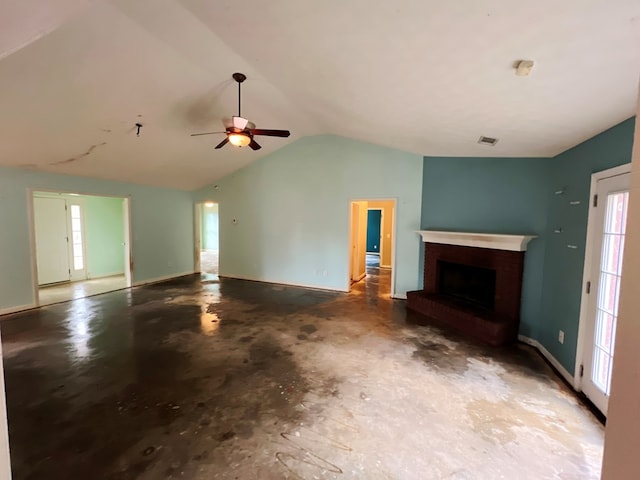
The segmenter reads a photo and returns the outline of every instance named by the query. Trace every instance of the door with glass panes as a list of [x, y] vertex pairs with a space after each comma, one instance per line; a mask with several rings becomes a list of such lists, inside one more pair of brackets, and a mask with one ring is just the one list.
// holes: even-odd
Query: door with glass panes
[[614, 357], [615, 338], [623, 260], [630, 181], [629, 173], [598, 180], [593, 206], [595, 210], [589, 220], [594, 223], [590, 227], [591, 258], [590, 275], [587, 287], [589, 293], [587, 298], [586, 339], [583, 360], [582, 390], [606, 416], [611, 385], [611, 375]]

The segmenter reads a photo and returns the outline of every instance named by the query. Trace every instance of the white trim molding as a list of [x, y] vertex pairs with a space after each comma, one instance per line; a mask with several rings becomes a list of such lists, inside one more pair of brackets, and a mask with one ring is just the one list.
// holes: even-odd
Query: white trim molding
[[528, 243], [533, 239], [538, 237], [535, 235], [516, 235], [484, 233], [444, 231], [425, 230], [417, 231], [422, 237], [423, 242], [483, 248], [513, 251], [526, 251]]
[[519, 334], [517, 339], [521, 342], [537, 349], [542, 355], [567, 382], [575, 389], [579, 392], [577, 381], [551, 353], [541, 344], [536, 340]]
[[3, 316], [12, 314], [28, 310], [37, 308], [37, 305], [34, 303], [30, 304], [28, 304], [2, 309], [0, 309], [0, 316]]
[[262, 279], [255, 277], [231, 274], [232, 275], [226, 275], [218, 274], [219, 278], [225, 278], [239, 280], [243, 280], [275, 285], [279, 285], [293, 287], [305, 288], [317, 290], [337, 292], [345, 293], [349, 293], [348, 289], [341, 288], [337, 287], [306, 284], [291, 283], [291, 282], [280, 280], [272, 280]]
[[185, 272], [173, 274], [135, 282], [133, 283], [132, 287], [136, 287], [153, 284], [162, 282], [178, 278], [196, 274], [198, 272], [191, 271]]

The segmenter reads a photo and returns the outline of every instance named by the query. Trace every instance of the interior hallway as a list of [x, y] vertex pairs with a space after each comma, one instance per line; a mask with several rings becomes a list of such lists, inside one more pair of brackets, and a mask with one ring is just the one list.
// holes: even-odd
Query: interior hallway
[[169, 282], [105, 294], [4, 317], [1, 321], [13, 469], [15, 479], [107, 478], [112, 479], [249, 479], [315, 478], [392, 479], [599, 479], [604, 428], [583, 408], [534, 351], [524, 345], [493, 350], [440, 330], [408, 324], [404, 303], [379, 294], [388, 290], [388, 272], [383, 269], [345, 294], [196, 275]]

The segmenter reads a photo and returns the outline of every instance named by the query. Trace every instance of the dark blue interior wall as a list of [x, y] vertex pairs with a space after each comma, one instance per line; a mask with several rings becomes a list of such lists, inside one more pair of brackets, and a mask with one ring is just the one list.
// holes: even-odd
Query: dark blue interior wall
[[532, 158], [477, 158], [425, 157], [423, 171], [423, 199], [421, 224], [423, 229], [520, 234], [534, 234], [540, 236], [530, 243], [525, 259], [520, 333], [536, 339], [540, 314], [547, 222], [547, 212], [549, 201], [549, 182], [552, 159]]
[[[574, 373], [586, 240], [591, 174], [630, 162], [634, 135], [635, 118], [632, 118], [553, 158], [549, 195], [550, 201], [547, 225], [547, 241], [544, 264], [543, 305], [538, 340], [570, 373]], [[558, 342], [558, 330], [565, 331], [564, 345]], [[559, 190], [564, 190], [564, 194], [554, 195]], [[563, 233], [552, 233], [561, 228]], [[572, 206], [571, 202], [581, 202]], [[578, 248], [568, 248], [569, 244]]]
[[380, 251], [381, 225], [381, 210], [368, 210], [367, 228], [366, 251], [378, 253]]

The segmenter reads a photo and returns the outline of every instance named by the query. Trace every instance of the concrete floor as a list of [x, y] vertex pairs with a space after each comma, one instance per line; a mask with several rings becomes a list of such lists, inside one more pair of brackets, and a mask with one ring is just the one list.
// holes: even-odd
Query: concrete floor
[[77, 300], [2, 318], [2, 333], [14, 479], [403, 479], [599, 479], [604, 430], [528, 346], [490, 349], [439, 330], [408, 324], [403, 301], [388, 299], [389, 270], [371, 269], [366, 281], [354, 285], [351, 295], [204, 276], [179, 280]]
[[86, 297], [116, 290], [126, 288], [126, 279], [124, 275], [111, 276], [75, 282], [71, 282], [39, 287], [38, 289], [39, 301], [40, 305], [47, 305], [64, 301]]

